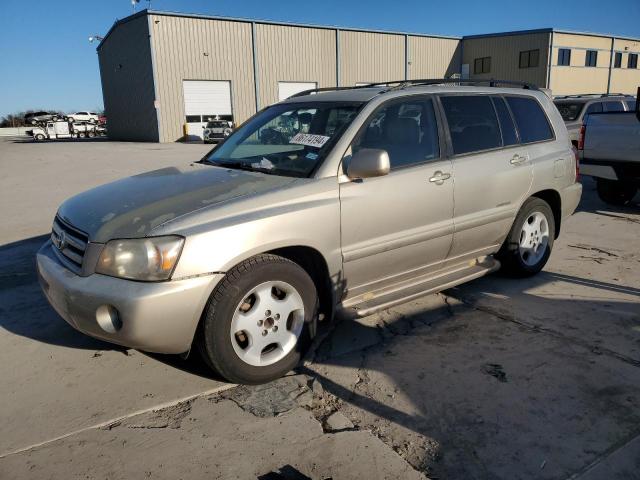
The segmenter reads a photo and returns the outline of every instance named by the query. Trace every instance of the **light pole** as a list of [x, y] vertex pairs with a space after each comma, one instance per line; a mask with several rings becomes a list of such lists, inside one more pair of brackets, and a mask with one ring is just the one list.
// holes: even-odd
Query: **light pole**
[[95, 36], [90, 36], [88, 39], [90, 43], [93, 43], [95, 41], [101, 41], [105, 38], [99, 35], [93, 35]]

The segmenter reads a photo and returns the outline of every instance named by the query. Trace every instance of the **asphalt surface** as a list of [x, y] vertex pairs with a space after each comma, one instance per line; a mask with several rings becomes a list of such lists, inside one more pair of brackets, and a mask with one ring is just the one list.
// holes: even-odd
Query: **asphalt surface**
[[95, 341], [71, 329], [48, 305], [37, 285], [33, 256], [47, 236], [58, 204], [75, 193], [124, 176], [199, 159], [211, 147], [197, 144], [149, 144], [96, 141], [31, 143], [22, 139], [0, 139], [0, 377], [4, 381], [0, 393], [0, 478], [260, 478], [270, 474], [285, 478], [514, 478], [619, 479], [640, 478], [640, 200], [630, 207], [614, 208], [600, 202], [588, 178], [579, 211], [565, 222], [546, 271], [531, 279], [515, 280], [495, 275], [357, 321], [325, 326], [322, 342], [298, 374], [261, 387], [238, 387], [221, 381], [197, 360], [148, 354]]

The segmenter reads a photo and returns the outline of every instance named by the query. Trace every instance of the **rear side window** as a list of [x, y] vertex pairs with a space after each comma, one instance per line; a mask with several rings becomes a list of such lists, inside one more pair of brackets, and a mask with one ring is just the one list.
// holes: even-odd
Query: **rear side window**
[[494, 102], [500, 125], [502, 135], [503, 145], [508, 146], [513, 145], [518, 143], [518, 139], [516, 129], [512, 118], [504, 99], [500, 97], [492, 97]]
[[636, 108], [636, 100], [627, 100], [626, 103], [629, 110], [634, 111]]
[[458, 96], [441, 97], [441, 100], [449, 128], [454, 154], [461, 154], [501, 147], [501, 134], [493, 104], [489, 96], [473, 96], [462, 95]]
[[624, 107], [621, 101], [606, 101], [608, 102], [603, 102], [604, 110], [606, 112], [611, 112], [624, 111]]
[[565, 122], [570, 121], [575, 121], [579, 116], [584, 106], [584, 103], [575, 103], [563, 102], [559, 102], [555, 104]]
[[531, 98], [521, 97], [507, 97], [507, 101], [513, 114], [520, 135], [521, 143], [529, 143], [553, 139], [553, 132], [546, 115], [537, 101]]

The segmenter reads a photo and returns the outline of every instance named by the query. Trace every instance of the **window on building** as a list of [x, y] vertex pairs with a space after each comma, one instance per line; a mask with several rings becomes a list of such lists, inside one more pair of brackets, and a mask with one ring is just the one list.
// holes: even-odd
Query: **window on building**
[[627, 68], [634, 69], [636, 69], [638, 64], [638, 54], [629, 54], [628, 57]]
[[537, 101], [528, 97], [520, 97], [510, 96], [506, 98], [515, 120], [520, 136], [521, 143], [529, 143], [553, 139], [554, 135], [546, 115]]
[[368, 121], [366, 127], [361, 131], [352, 145], [354, 153], [363, 148], [372, 148], [383, 149], [387, 151], [392, 169], [417, 164], [436, 159], [440, 157], [437, 124], [432, 100], [424, 97], [387, 104], [378, 109]]
[[539, 63], [539, 49], [532, 50], [524, 51], [520, 52], [519, 63], [519, 68], [527, 68], [538, 67]]
[[615, 53], [614, 62], [614, 68], [621, 68], [622, 60], [622, 54], [621, 52], [617, 52]]
[[596, 67], [597, 65], [597, 56], [598, 52], [594, 50], [587, 50], [586, 55], [585, 62], [585, 66], [590, 67]]
[[571, 49], [561, 48], [558, 51], [558, 65], [564, 66], [568, 66], [570, 65], [571, 55]]
[[440, 97], [446, 117], [454, 152], [455, 155], [497, 148], [502, 145], [501, 134], [496, 113], [490, 97], [484, 96], [461, 95], [457, 96]]
[[474, 73], [477, 74], [490, 73], [491, 69], [491, 57], [484, 57], [480, 58], [476, 58], [474, 62]]

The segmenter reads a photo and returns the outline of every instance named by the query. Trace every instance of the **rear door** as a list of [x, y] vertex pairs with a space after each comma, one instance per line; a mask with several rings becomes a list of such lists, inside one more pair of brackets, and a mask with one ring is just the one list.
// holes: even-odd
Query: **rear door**
[[495, 251], [508, 231], [520, 205], [528, 193], [532, 182], [533, 171], [527, 147], [522, 145], [515, 128], [510, 109], [502, 97], [485, 94], [454, 94], [439, 96], [447, 127], [450, 152], [453, 164], [455, 213], [453, 245], [447, 263], [452, 264]]
[[391, 164], [390, 174], [381, 177], [342, 181], [340, 185], [342, 250], [345, 276], [343, 280], [349, 297], [372, 291], [440, 268], [451, 246], [453, 230], [453, 179], [450, 161], [443, 152], [433, 99], [428, 96], [418, 95], [391, 100], [378, 108], [368, 119], [345, 155], [344, 163], [348, 164], [350, 155], [362, 148], [384, 149], [388, 152]]

